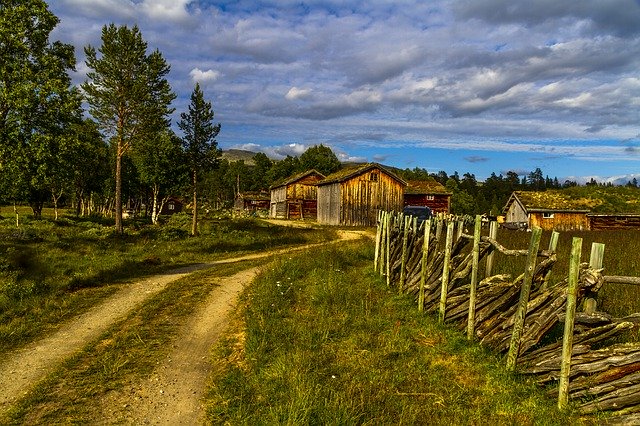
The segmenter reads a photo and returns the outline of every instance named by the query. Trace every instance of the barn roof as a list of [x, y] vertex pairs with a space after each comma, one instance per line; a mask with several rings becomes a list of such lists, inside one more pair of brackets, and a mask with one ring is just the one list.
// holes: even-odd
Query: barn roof
[[365, 163], [367, 164], [346, 167], [328, 176], [323, 180], [318, 183], [318, 185], [323, 185], [346, 181], [353, 177], [360, 175], [374, 169], [379, 169], [400, 183], [404, 186], [407, 186], [407, 182], [385, 167], [377, 163]]
[[413, 194], [420, 195], [424, 194], [428, 195], [435, 194], [448, 195], [452, 195], [442, 184], [432, 178], [428, 180], [424, 180], [416, 181], [417, 180], [408, 181], [408, 185], [405, 190], [405, 194]]
[[314, 169], [312, 169], [291, 176], [283, 180], [272, 185], [269, 189], [274, 189], [280, 187], [289, 185], [303, 179], [308, 176], [315, 174], [321, 178], [319, 179], [323, 179], [326, 177], [322, 174]]

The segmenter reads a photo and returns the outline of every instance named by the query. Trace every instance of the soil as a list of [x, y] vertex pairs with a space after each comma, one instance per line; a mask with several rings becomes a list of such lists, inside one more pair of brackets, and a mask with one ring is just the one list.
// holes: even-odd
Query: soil
[[[224, 331], [238, 298], [244, 287], [252, 281], [259, 268], [249, 268], [229, 277], [218, 278], [218, 284], [195, 314], [185, 322], [168, 356], [144, 383], [135, 384], [130, 388], [111, 394], [105, 404], [109, 407], [100, 423], [157, 424], [199, 424], [204, 420], [200, 402], [210, 370], [210, 350]], [[147, 299], [160, 292], [170, 283], [198, 270], [221, 264], [259, 258], [319, 246], [316, 244], [281, 250], [276, 250], [177, 269], [165, 274], [154, 276], [126, 286], [101, 304], [64, 325], [55, 333], [9, 355], [0, 365], [0, 418], [11, 405], [24, 395], [37, 383], [75, 353], [97, 338], [116, 322], [123, 318]], [[368, 233], [361, 231], [341, 231], [339, 241], [359, 238]]]

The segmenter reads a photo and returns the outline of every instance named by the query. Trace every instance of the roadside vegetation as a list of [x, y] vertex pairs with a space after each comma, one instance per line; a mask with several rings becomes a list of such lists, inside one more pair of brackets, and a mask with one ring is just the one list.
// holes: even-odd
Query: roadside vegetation
[[371, 269], [372, 244], [360, 242], [338, 248], [334, 247], [315, 252], [313, 256], [303, 254], [277, 260], [262, 273], [245, 293], [233, 330], [218, 348], [215, 371], [206, 402], [208, 423], [217, 424], [419, 424], [579, 424], [584, 421], [570, 413], [558, 412], [555, 401], [548, 398], [532, 383], [507, 373], [500, 359], [477, 344], [469, 344], [461, 334], [439, 325], [433, 316], [418, 312], [410, 298], [390, 290]]
[[200, 224], [200, 237], [189, 237], [191, 217], [183, 213], [169, 217], [163, 226], [153, 226], [141, 221], [130, 221], [124, 235], [117, 235], [110, 220], [96, 218], [92, 219], [66, 216], [58, 220], [25, 218], [17, 228], [6, 207], [1, 213], [5, 218], [0, 221], [0, 354], [20, 346], [54, 328], [63, 321], [82, 312], [109, 295], [130, 280], [185, 265], [216, 260], [241, 254], [306, 243], [326, 241], [335, 237], [334, 230], [286, 228], [251, 219], [225, 219], [204, 218]]

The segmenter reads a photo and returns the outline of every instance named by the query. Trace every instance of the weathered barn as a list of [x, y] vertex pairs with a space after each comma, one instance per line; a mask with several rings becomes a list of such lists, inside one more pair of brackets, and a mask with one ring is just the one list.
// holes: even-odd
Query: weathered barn
[[409, 181], [404, 193], [404, 206], [423, 206], [429, 207], [433, 213], [449, 213], [452, 194], [446, 190], [444, 186], [434, 179], [419, 181]]
[[305, 172], [292, 176], [279, 183], [274, 185], [270, 188], [271, 192], [269, 217], [283, 219], [315, 219], [317, 215], [317, 189], [316, 184], [326, 177], [315, 170], [310, 170]]
[[270, 194], [266, 192], [251, 192], [247, 191], [247, 192], [238, 193], [235, 198], [234, 203], [234, 208], [236, 211], [253, 212], [260, 210], [268, 211], [270, 207]]
[[587, 217], [589, 221], [589, 226], [591, 230], [613, 230], [636, 229], [640, 229], [640, 214], [626, 214], [620, 213], [604, 214], [588, 213]]
[[318, 183], [318, 222], [324, 224], [354, 226], [376, 226], [378, 210], [401, 211], [404, 204], [403, 198], [404, 188], [408, 185], [405, 181], [379, 164], [375, 163], [369, 163], [364, 165], [347, 168], [335, 173]]
[[511, 195], [503, 210], [505, 217], [504, 226], [511, 228], [529, 229], [535, 226], [547, 230], [567, 231], [572, 230], [589, 230], [589, 220], [587, 216], [590, 210], [582, 200], [573, 200], [569, 196], [556, 191], [535, 192], [531, 191], [515, 191]]

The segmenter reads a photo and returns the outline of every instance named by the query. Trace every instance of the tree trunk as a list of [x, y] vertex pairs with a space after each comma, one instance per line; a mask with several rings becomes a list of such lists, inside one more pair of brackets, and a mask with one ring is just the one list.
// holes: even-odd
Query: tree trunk
[[16, 227], [19, 227], [19, 215], [16, 202], [14, 200], [13, 208], [14, 206], [14, 212], [16, 220]]
[[197, 226], [197, 214], [198, 216], [197, 209], [197, 171], [193, 170], [193, 196], [192, 229], [191, 235], [195, 237], [198, 233]]
[[118, 139], [118, 143], [116, 157], [115, 194], [115, 229], [116, 233], [121, 234], [123, 233], [122, 215], [122, 178], [121, 174], [122, 168], [122, 143], [120, 139]]

